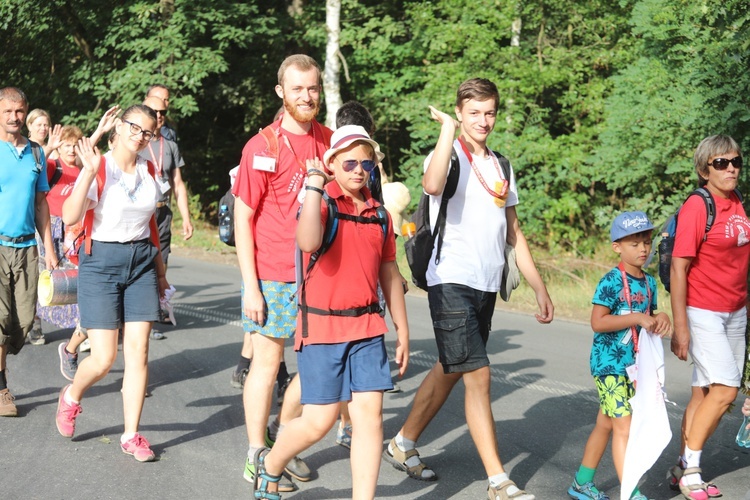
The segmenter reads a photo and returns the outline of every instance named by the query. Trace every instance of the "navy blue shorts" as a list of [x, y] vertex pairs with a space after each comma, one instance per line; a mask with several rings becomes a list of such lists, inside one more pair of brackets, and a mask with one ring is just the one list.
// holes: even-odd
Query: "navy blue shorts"
[[428, 298], [439, 357], [445, 374], [469, 372], [490, 365], [486, 349], [497, 293], [480, 291], [467, 286], [454, 284], [442, 284], [428, 287]]
[[92, 241], [92, 255], [87, 255], [82, 247], [79, 256], [78, 301], [82, 328], [117, 330], [120, 323], [133, 322], [155, 322], [159, 316], [159, 302], [157, 281], [154, 260], [158, 251], [148, 239], [126, 243], [116, 243]]
[[336, 403], [342, 401], [351, 401], [353, 392], [368, 392], [389, 390], [393, 387], [383, 335], [351, 342], [332, 344], [319, 344], [303, 345], [297, 353], [298, 369], [301, 385], [301, 403], [322, 405]]

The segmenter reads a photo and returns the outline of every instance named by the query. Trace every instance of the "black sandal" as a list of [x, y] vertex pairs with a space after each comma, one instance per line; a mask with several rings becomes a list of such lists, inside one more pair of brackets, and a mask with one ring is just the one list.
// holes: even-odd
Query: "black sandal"
[[253, 462], [256, 476], [253, 482], [253, 495], [255, 499], [276, 500], [281, 500], [281, 495], [277, 492], [269, 492], [268, 487], [270, 483], [279, 483], [282, 475], [274, 476], [269, 474], [265, 468], [265, 458], [271, 450], [267, 448], [260, 448], [255, 453]]

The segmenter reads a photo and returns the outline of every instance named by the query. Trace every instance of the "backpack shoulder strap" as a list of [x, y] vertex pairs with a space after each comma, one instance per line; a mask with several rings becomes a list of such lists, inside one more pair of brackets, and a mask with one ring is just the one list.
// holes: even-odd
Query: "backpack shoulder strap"
[[59, 159], [54, 160], [56, 167], [55, 172], [52, 177], [49, 181], [49, 186], [50, 190], [58, 183], [61, 178], [63, 174], [63, 168], [61, 163]]
[[29, 139], [28, 141], [35, 161], [37, 166], [40, 167], [42, 166], [42, 147], [37, 143]]
[[511, 176], [510, 168], [510, 164], [509, 160], [500, 153], [496, 151], [492, 150], [491, 151], [497, 158], [503, 173], [504, 178], [510, 182], [510, 174]]
[[[84, 249], [87, 255], [91, 255], [91, 237], [93, 228], [94, 210], [93, 208], [89, 208], [84, 215], [83, 223], [84, 239]], [[106, 180], [106, 160], [102, 155], [100, 162], [99, 169], [96, 176], [97, 188], [97, 200], [100, 202]]]
[[260, 135], [265, 139], [267, 146], [268, 150], [274, 158], [278, 158], [279, 149], [278, 142], [278, 137], [279, 131], [271, 126], [273, 125], [269, 125], [260, 130]]
[[715, 202], [710, 192], [705, 187], [701, 187], [694, 190], [688, 198], [693, 195], [698, 195], [703, 199], [707, 214], [707, 218], [705, 228], [705, 232], [703, 240], [705, 241], [707, 235], [714, 223], [716, 215]]

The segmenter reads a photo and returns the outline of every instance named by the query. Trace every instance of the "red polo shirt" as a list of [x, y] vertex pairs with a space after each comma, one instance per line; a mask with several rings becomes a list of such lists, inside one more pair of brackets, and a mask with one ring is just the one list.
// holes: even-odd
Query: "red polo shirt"
[[[381, 263], [396, 261], [396, 248], [391, 219], [388, 214], [388, 230], [384, 238], [382, 225], [339, 220], [337, 234], [327, 252], [320, 257], [307, 278], [306, 285], [307, 306], [323, 309], [348, 309], [362, 307], [378, 302], [377, 288]], [[326, 316], [308, 313], [308, 337], [302, 338], [301, 312], [297, 316], [297, 328], [295, 340], [295, 349], [299, 349], [302, 344], [330, 344], [348, 342], [382, 335], [388, 331], [384, 318], [375, 312], [357, 317]], [[352, 199], [345, 196], [337, 182], [331, 182], [325, 188], [329, 196], [336, 201], [339, 212], [352, 215], [377, 216], [376, 209], [379, 204], [366, 188], [361, 189], [366, 201], [361, 213], [357, 213]], [[325, 202], [321, 202], [321, 220], [324, 225], [328, 212]], [[305, 252], [303, 260], [305, 270], [310, 258], [310, 254]]]

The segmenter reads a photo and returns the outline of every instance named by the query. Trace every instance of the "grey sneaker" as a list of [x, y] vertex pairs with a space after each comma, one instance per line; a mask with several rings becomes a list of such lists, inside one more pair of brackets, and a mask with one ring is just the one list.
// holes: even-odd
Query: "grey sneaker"
[[239, 389], [243, 388], [249, 369], [243, 369], [239, 371], [234, 370], [232, 374], [230, 382], [231, 386]]
[[41, 329], [41, 324], [37, 325], [29, 332], [28, 337], [30, 344], [35, 345], [43, 345], [47, 342]]
[[[278, 484], [278, 492], [292, 492], [297, 489], [296, 485], [289, 479], [285, 476], [283, 474]], [[247, 457], [244, 470], [243, 477], [247, 482], [253, 483], [255, 475], [255, 467], [252, 460]]]
[[64, 342], [59, 345], [58, 350], [60, 361], [60, 370], [63, 377], [72, 382], [78, 367], [78, 355], [69, 353], [66, 349], [68, 342]]
[[79, 346], [78, 352], [89, 352], [91, 348], [90, 347], [90, 341], [87, 337]]

